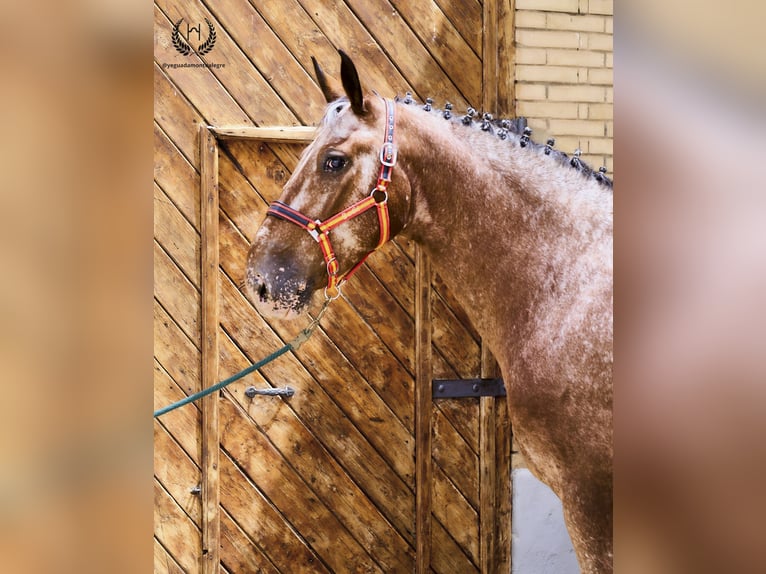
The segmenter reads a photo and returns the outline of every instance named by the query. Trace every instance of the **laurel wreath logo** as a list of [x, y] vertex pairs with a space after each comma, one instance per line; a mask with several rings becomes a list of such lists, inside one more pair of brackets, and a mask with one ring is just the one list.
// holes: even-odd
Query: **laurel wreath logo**
[[[172, 42], [174, 46], [182, 55], [187, 56], [194, 50], [184, 39], [179, 32], [179, 28], [184, 19], [182, 18], [173, 26], [172, 37]], [[196, 53], [201, 56], [210, 52], [216, 44], [216, 34], [214, 26], [208, 18], [205, 18], [209, 30], [208, 39], [197, 47]]]

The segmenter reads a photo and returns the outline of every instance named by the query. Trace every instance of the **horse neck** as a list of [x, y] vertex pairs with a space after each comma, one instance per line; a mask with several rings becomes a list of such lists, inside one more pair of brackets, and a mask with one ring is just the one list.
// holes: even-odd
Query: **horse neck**
[[522, 338], [552, 293], [549, 283], [564, 280], [573, 273], [584, 252], [600, 248], [598, 238], [611, 233], [611, 209], [604, 213], [605, 192], [594, 182], [541, 154], [520, 148], [517, 142], [502, 141], [478, 130], [406, 109], [401, 115], [400, 163], [411, 184], [414, 204], [405, 234], [421, 245], [431, 257], [435, 268], [460, 300], [474, 323], [493, 349], [498, 349], [509, 340]]

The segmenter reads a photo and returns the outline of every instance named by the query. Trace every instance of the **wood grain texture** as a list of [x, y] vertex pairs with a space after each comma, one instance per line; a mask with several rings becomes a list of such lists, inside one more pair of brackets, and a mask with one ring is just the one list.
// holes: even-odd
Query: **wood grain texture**
[[429, 571], [431, 564], [432, 536], [432, 462], [431, 451], [432, 415], [431, 382], [432, 377], [431, 354], [431, 265], [429, 256], [420, 249], [416, 247], [415, 316], [415, 329], [416, 333], [415, 350], [416, 363], [415, 400], [416, 484], [416, 573], [424, 574]]
[[[156, 486], [155, 570], [161, 572], [248, 572], [477, 572], [493, 551], [482, 536], [492, 465], [482, 453], [490, 443], [491, 420], [478, 399], [431, 401], [430, 377], [439, 372], [451, 378], [479, 376], [480, 339], [455, 298], [438, 276], [424, 279], [414, 244], [399, 238], [371, 257], [331, 308], [311, 341], [203, 404], [186, 405], [155, 422]], [[154, 5], [154, 134], [155, 408], [162, 407], [254, 362], [295, 336], [305, 323], [261, 319], [240, 289], [248, 245], [263, 220], [268, 203], [278, 198], [326, 106], [313, 76], [311, 56], [316, 56], [328, 74], [338, 77], [338, 47], [355, 58], [363, 85], [389, 97], [411, 90], [417, 98], [484, 108], [492, 37], [497, 37], [497, 105], [512, 101], [513, 76], [503, 55], [512, 49], [512, 0], [429, 0], [418, 5], [398, 0], [352, 0], [328, 3], [317, 0], [188, 2], [157, 0]], [[179, 55], [169, 38], [173, 25], [181, 16], [192, 25], [209, 19], [217, 31], [217, 46], [204, 57]], [[508, 470], [495, 465], [495, 515], [500, 524], [511, 514], [503, 490]], [[249, 384], [262, 387], [291, 385], [297, 392], [290, 400], [243, 396]], [[510, 454], [501, 433], [509, 434], [504, 398], [495, 405], [497, 461]], [[204, 236], [217, 225], [215, 273], [205, 275], [205, 251], [214, 247]], [[496, 565], [508, 569], [511, 559], [502, 552], [510, 534], [500, 527], [495, 544]], [[208, 217], [205, 190], [216, 172], [219, 204]], [[204, 166], [206, 137], [218, 142], [217, 167]], [[204, 309], [213, 277], [217, 283], [218, 319]], [[187, 485], [206, 474], [205, 500], [188, 493]], [[498, 29], [487, 31], [481, 25], [494, 5]], [[221, 67], [176, 68], [172, 65], [206, 63]]]
[[[201, 388], [206, 388], [218, 382], [218, 339], [219, 293], [218, 278], [219, 256], [219, 234], [218, 219], [219, 215], [218, 186], [218, 149], [215, 136], [203, 125], [200, 129], [201, 201], [201, 240], [202, 246], [201, 269], [202, 319], [201, 343], [202, 371]], [[218, 573], [220, 561], [219, 455], [219, 393], [212, 393], [202, 398], [202, 561], [204, 574]]]

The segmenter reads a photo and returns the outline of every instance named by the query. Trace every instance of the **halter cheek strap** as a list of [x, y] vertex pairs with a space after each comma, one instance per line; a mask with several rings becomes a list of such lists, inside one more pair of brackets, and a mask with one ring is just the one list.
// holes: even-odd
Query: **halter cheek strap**
[[[324, 293], [327, 298], [338, 298], [342, 286], [361, 266], [372, 253], [386, 243], [390, 237], [390, 218], [387, 204], [388, 198], [387, 189], [397, 157], [397, 151], [394, 142], [395, 110], [392, 100], [385, 100], [386, 108], [386, 128], [384, 140], [380, 153], [381, 168], [376, 185], [367, 197], [357, 202], [325, 220], [313, 220], [282, 202], [276, 201], [270, 205], [267, 214], [292, 223], [306, 230], [319, 245], [325, 261], [328, 275], [328, 283]], [[338, 276], [339, 266], [329, 236], [329, 232], [344, 223], [364, 213], [375, 206], [379, 225], [379, 241], [375, 248], [369, 252], [345, 274]], [[328, 295], [334, 288], [338, 292], [333, 296]]]

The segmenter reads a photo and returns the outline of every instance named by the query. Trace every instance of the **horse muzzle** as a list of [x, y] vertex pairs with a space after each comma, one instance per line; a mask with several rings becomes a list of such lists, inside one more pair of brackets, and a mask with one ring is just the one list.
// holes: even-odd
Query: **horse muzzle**
[[295, 269], [294, 262], [278, 255], [263, 254], [255, 244], [251, 247], [248, 258], [245, 281], [246, 293], [261, 315], [273, 318], [282, 318], [289, 317], [294, 314], [300, 314], [309, 302], [313, 293], [316, 289], [315, 282], [305, 274]]

